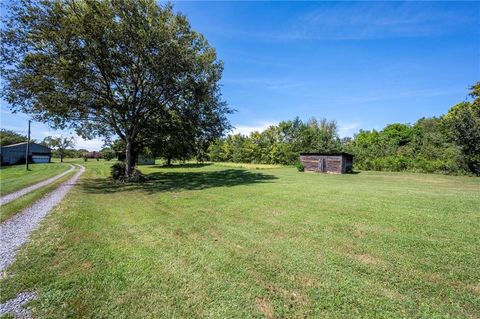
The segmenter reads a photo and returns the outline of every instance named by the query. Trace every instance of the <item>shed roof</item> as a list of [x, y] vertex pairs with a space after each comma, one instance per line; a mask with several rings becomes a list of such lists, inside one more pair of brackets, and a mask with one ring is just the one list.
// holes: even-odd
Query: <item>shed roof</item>
[[350, 157], [354, 157], [354, 155], [349, 153], [343, 152], [326, 152], [324, 153], [300, 153], [300, 155], [310, 155], [327, 156], [341, 156]]
[[[44, 145], [36, 143], [31, 143], [33, 142], [29, 143], [29, 144], [31, 151], [34, 149], [37, 151], [40, 150], [42, 150], [46, 152], [51, 152], [51, 149], [48, 147]], [[27, 144], [26, 142], [21, 142], [23, 143], [19, 143], [3, 146], [0, 148], [3, 150], [7, 150], [16, 148], [25, 149]]]

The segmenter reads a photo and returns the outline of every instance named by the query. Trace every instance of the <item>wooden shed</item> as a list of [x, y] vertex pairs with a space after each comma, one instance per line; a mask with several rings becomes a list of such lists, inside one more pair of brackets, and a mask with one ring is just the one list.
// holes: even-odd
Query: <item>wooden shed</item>
[[343, 152], [338, 153], [300, 153], [300, 162], [304, 165], [305, 171], [339, 174], [351, 172], [353, 163], [353, 155]]

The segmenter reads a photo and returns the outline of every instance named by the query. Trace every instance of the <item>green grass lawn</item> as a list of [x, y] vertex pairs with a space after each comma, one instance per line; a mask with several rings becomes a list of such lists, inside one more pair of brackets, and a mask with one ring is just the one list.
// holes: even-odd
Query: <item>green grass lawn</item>
[[213, 165], [187, 165], [175, 168], [141, 167], [149, 179], [143, 185], [120, 185], [108, 181], [110, 163], [89, 161], [81, 182], [53, 212], [34, 235], [31, 243], [22, 249], [16, 261], [0, 281], [1, 300], [8, 299], [23, 291], [38, 291], [38, 299], [31, 304], [36, 318], [89, 317], [94, 318], [354, 318], [480, 318], [480, 178], [419, 174], [364, 172], [348, 175], [328, 175], [297, 172], [294, 168], [262, 169], [251, 170]]
[[72, 177], [75, 171], [69, 173], [50, 184], [35, 190], [29, 193], [22, 196], [15, 200], [4, 205], [0, 209], [0, 222], [5, 221], [21, 211], [34, 203], [54, 190], [62, 183]]
[[21, 189], [61, 173], [70, 167], [64, 163], [45, 163], [43, 164], [29, 164], [29, 171], [26, 171], [24, 165], [3, 166], [0, 170], [0, 193], [2, 196]]

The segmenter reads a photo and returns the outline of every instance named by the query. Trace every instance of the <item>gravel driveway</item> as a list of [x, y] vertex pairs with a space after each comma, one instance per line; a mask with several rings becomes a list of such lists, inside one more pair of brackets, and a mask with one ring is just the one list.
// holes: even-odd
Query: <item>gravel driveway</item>
[[25, 209], [0, 225], [0, 272], [7, 268], [14, 260], [15, 254], [18, 248], [27, 241], [31, 232], [36, 229], [41, 220], [50, 212], [53, 207], [57, 205], [74, 185], [78, 179], [85, 170], [83, 166], [79, 165], [80, 169], [74, 176], [62, 184], [56, 189], [29, 207]]
[[0, 198], [0, 205], [4, 205], [26, 194], [46, 185], [47, 185], [64, 176], [70, 172], [74, 169], [73, 165], [69, 164], [70, 168], [66, 171], [53, 177], [47, 179], [35, 184], [14, 192], [1, 197]]
[[[79, 164], [80, 169], [76, 174], [53, 191], [32, 205], [0, 225], [0, 273], [6, 269], [13, 261], [17, 250], [20, 246], [28, 241], [31, 232], [36, 229], [41, 220], [50, 212], [52, 208], [58, 204], [75, 184], [78, 179], [86, 169]], [[0, 304], [0, 316], [7, 314], [13, 315], [15, 318], [32, 319], [29, 309], [23, 307], [37, 296], [34, 292], [22, 292], [12, 299]], [[72, 165], [68, 171], [33, 186], [36, 186], [42, 183], [51, 182], [63, 176], [74, 169]]]

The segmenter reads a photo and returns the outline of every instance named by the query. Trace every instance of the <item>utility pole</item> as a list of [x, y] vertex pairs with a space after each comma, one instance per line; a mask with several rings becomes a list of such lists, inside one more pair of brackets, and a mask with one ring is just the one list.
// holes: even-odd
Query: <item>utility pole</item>
[[26, 149], [26, 169], [28, 172], [29, 166], [28, 160], [29, 152], [29, 148], [30, 138], [31, 128], [30, 130], [31, 124], [31, 120], [29, 120], [28, 123], [28, 133]]

